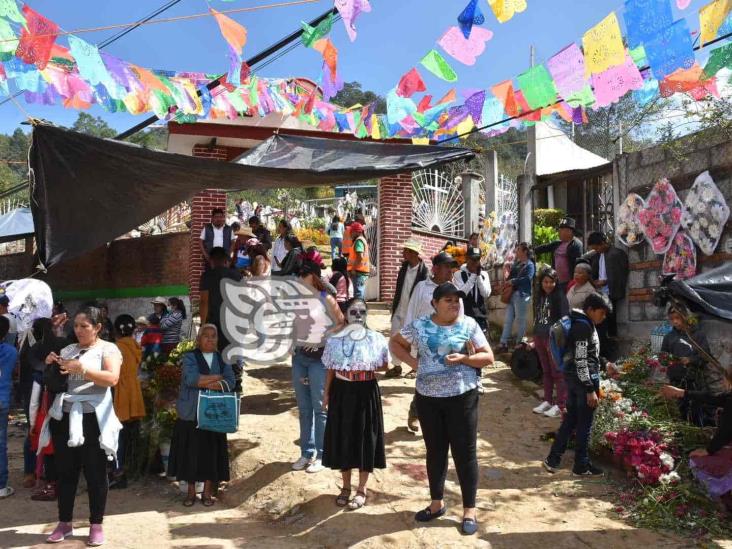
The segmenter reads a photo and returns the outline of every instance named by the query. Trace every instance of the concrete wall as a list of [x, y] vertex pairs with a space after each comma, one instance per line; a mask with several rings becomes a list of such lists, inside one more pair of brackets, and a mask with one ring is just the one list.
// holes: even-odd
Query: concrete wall
[[34, 271], [33, 258], [33, 254], [34, 238], [25, 238], [25, 251], [21, 253], [16, 253], [4, 255], [0, 255], [0, 281], [24, 278], [30, 275]]
[[[677, 142], [674, 146], [674, 152], [662, 145], [623, 155], [615, 160], [614, 170], [619, 202], [623, 201], [630, 191], [646, 197], [654, 183], [665, 176], [669, 180], [683, 202], [697, 175], [708, 170], [727, 201], [728, 205], [732, 205], [732, 142], [719, 139], [700, 139], [691, 136]], [[626, 346], [642, 341], [648, 341], [651, 330], [665, 318], [665, 312], [652, 303], [652, 291], [659, 286], [659, 277], [663, 256], [656, 255], [645, 242], [628, 250], [630, 265], [629, 294], [619, 310], [619, 330]], [[729, 221], [714, 255], [705, 257], [697, 247], [698, 272], [704, 271], [732, 260], [732, 231]], [[710, 320], [702, 323], [715, 352], [719, 352], [725, 330], [729, 332], [729, 324]], [[616, 203], [616, 213], [619, 207]]]

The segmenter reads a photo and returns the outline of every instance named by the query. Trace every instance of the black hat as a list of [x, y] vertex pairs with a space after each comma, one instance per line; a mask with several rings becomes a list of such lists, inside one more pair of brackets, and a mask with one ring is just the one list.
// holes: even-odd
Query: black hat
[[449, 282], [447, 282], [437, 286], [433, 292], [432, 300], [436, 301], [447, 296], [456, 295], [461, 298], [464, 298], [465, 296], [464, 292], [460, 291], [455, 285]]
[[457, 261], [453, 257], [452, 255], [444, 251], [442, 251], [432, 258], [432, 266], [447, 264], [453, 265], [457, 265]]
[[1, 295], [0, 296], [0, 305], [7, 306], [9, 305], [10, 301], [7, 295], [3, 294]]
[[568, 228], [571, 229], [576, 232], [576, 223], [575, 219], [567, 217], [568, 218], [562, 218], [560, 221], [558, 229], [564, 228]]
[[480, 248], [476, 247], [469, 247], [467, 250], [466, 257], [472, 259], [480, 259], [482, 255], [481, 252]]

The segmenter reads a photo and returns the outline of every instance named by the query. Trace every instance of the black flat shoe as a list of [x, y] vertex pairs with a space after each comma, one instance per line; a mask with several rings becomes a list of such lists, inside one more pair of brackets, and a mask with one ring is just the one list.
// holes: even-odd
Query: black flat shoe
[[415, 520], [419, 522], [428, 522], [434, 519], [438, 518], [442, 516], [446, 513], [447, 507], [446, 505], [443, 505], [441, 509], [435, 513], [432, 513], [429, 507], [426, 508], [420, 511], [415, 514]]
[[476, 519], [465, 518], [462, 522], [462, 533], [466, 535], [474, 535], [478, 529], [478, 525]]

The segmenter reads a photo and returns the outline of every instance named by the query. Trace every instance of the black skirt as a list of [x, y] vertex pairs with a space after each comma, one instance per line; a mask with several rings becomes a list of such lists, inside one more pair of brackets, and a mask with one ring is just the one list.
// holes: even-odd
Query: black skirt
[[196, 421], [189, 421], [178, 419], [175, 424], [172, 437], [168, 468], [168, 476], [172, 476], [181, 481], [194, 482], [211, 481], [215, 482], [226, 481], [230, 479], [228, 448], [226, 434], [198, 429]]
[[322, 462], [324, 466], [337, 470], [357, 469], [372, 472], [375, 468], [382, 469], [386, 467], [385, 456], [383, 418], [380, 389], [376, 380], [348, 382], [335, 378], [331, 384]]

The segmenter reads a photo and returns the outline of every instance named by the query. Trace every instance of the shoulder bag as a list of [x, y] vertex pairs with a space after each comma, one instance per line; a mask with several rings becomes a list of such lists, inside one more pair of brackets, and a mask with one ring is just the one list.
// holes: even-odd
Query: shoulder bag
[[[222, 380], [220, 384], [222, 392], [200, 389], [198, 394], [197, 417], [197, 429], [221, 433], [235, 433], [239, 428], [240, 400], [238, 395], [232, 391], [227, 382]], [[194, 354], [201, 374], [210, 375], [210, 369], [199, 349]]]

